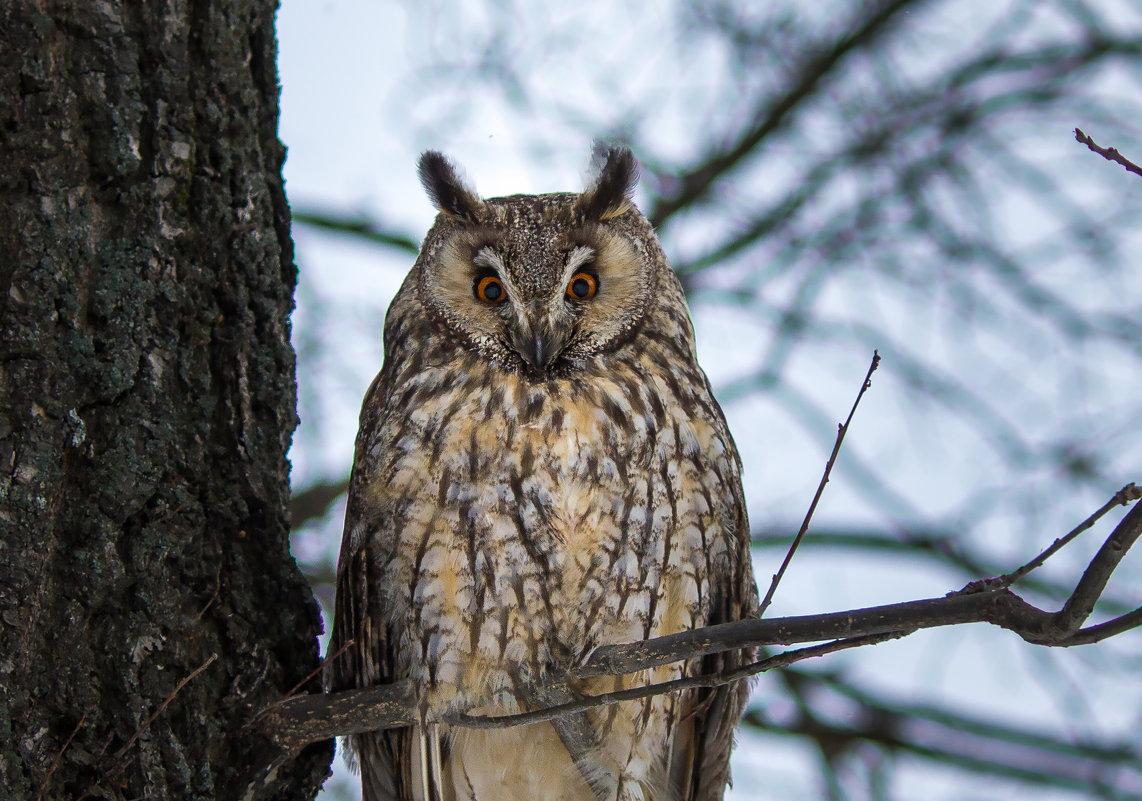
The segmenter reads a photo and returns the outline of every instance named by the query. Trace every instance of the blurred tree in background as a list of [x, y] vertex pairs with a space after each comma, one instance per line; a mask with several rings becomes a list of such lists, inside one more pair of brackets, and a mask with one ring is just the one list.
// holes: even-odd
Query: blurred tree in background
[[[1018, 565], [1142, 473], [1142, 226], [1142, 181], [1074, 142], [1073, 128], [1142, 159], [1142, 8], [1129, 0], [866, 0], [862, 2], [684, 2], [651, 11], [636, 3], [588, 4], [576, 11], [489, 0], [456, 6], [434, 2], [400, 5], [407, 47], [391, 59], [401, 88], [378, 100], [385, 125], [401, 126], [410, 151], [448, 146], [447, 131], [481, 131], [490, 117], [512, 121], [522, 164], [583, 157], [583, 143], [595, 137], [628, 141], [644, 165], [640, 201], [688, 290], [706, 366], [743, 451], [761, 581], [768, 581], [810, 497], [824, 459], [874, 347], [885, 357], [869, 403], [860, 413], [811, 534], [771, 614], [809, 613], [941, 593]], [[735, 763], [735, 798], [831, 798], [959, 797], [1142, 798], [1142, 758], [1136, 734], [1142, 709], [1138, 638], [1129, 636], [1088, 649], [1034, 654], [1007, 635], [975, 628], [924, 634], [904, 642], [768, 675], [759, 682]], [[320, 598], [329, 606], [345, 474], [317, 480], [303, 468], [323, 443], [323, 386], [339, 370], [365, 385], [379, 366], [349, 360], [328, 333], [328, 320], [348, 316], [378, 340], [384, 302], [348, 308], [307, 286], [305, 260], [297, 328], [302, 426], [292, 460], [309, 482], [294, 488], [295, 546]], [[410, 266], [422, 233], [343, 209], [309, 207], [293, 197], [297, 233], [330, 228], [374, 245], [397, 263]], [[1030, 596], [1065, 597], [1062, 571], [1020, 585]], [[1119, 614], [1142, 603], [1136, 585], [1110, 591], [1103, 614]]]

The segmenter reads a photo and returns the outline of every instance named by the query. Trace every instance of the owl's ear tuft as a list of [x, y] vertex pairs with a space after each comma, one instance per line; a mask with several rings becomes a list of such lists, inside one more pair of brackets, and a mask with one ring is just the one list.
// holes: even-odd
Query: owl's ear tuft
[[463, 180], [458, 169], [442, 154], [436, 151], [426, 151], [421, 155], [418, 165], [418, 172], [420, 180], [434, 206], [441, 212], [475, 223], [479, 220], [483, 204], [476, 192]]
[[639, 165], [630, 149], [625, 147], [595, 143], [592, 156], [592, 177], [587, 188], [579, 197], [577, 204], [580, 211], [589, 219], [604, 220], [619, 216], [633, 206], [632, 197], [639, 175]]

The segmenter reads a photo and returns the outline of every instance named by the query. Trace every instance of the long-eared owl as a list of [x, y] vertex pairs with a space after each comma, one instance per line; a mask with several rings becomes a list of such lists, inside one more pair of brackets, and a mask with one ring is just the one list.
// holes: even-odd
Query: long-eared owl
[[729, 753], [748, 690], [742, 683], [598, 707], [573, 718], [506, 729], [459, 728], [439, 722], [450, 712], [505, 715], [560, 700], [731, 668], [752, 656], [748, 653], [711, 656], [619, 677], [596, 678], [544, 694], [544, 681], [584, 662], [599, 645], [636, 641], [757, 614], [738, 453], [697, 358], [684, 294], [649, 223], [631, 201], [639, 167], [628, 149], [597, 148], [594, 172], [585, 192], [481, 199], [441, 154], [427, 151], [419, 162], [420, 177], [439, 214], [388, 313], [384, 328], [385, 360], [363, 403], [340, 559], [331, 653], [353, 641], [328, 667], [328, 686], [334, 690], [413, 680], [422, 724], [357, 736], [349, 743], [361, 768], [364, 799], [460, 801], [647, 799], [678, 801], [721, 798], [729, 778]]

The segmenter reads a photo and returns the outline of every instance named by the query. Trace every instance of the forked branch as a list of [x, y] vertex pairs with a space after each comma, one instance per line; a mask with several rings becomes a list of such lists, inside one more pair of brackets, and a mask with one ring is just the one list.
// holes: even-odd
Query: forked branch
[[[750, 647], [819, 642], [823, 644], [783, 652], [725, 673], [692, 677], [573, 700], [515, 715], [487, 716], [456, 714], [446, 720], [450, 725], [480, 728], [506, 727], [560, 718], [595, 707], [667, 692], [727, 683], [802, 660], [907, 635], [922, 629], [982, 621], [1013, 631], [1028, 642], [1046, 646], [1072, 646], [1096, 642], [1142, 625], [1142, 608], [1095, 626], [1083, 627], [1113, 572], [1142, 533], [1142, 490], [1130, 483], [1094, 515], [1023, 568], [1005, 576], [977, 581], [947, 596], [836, 613], [731, 622], [638, 642], [601, 646], [584, 664], [548, 679], [561, 688], [590, 677], [623, 675], [702, 656]], [[306, 695], [290, 698], [264, 711], [252, 725], [278, 748], [288, 752], [331, 737], [409, 725], [419, 720], [413, 684], [404, 682], [325, 695]], [[1029, 572], [1116, 506], [1132, 504], [1132, 508], [1111, 532], [1059, 612], [1044, 611], [1021, 599], [1009, 585]]]

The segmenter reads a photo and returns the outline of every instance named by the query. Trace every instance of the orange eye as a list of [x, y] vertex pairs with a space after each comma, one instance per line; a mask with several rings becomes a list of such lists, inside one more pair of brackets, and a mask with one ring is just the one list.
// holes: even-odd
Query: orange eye
[[494, 305], [503, 301], [506, 295], [502, 282], [498, 277], [492, 275], [488, 275], [478, 279], [474, 288], [474, 293], [477, 298], [483, 302]]
[[593, 298], [596, 294], [598, 290], [598, 279], [593, 275], [586, 272], [581, 272], [574, 275], [567, 286], [566, 291], [567, 297], [574, 300], [584, 300]]

